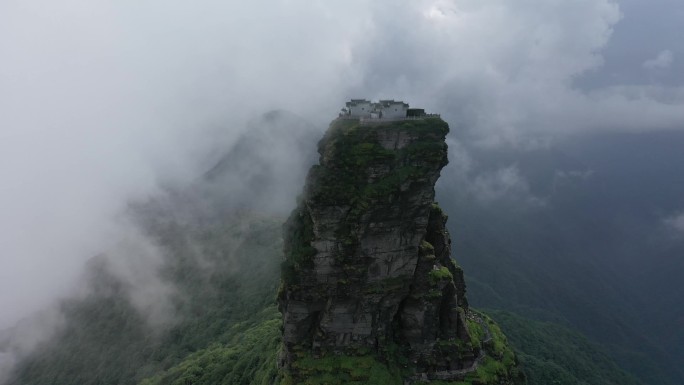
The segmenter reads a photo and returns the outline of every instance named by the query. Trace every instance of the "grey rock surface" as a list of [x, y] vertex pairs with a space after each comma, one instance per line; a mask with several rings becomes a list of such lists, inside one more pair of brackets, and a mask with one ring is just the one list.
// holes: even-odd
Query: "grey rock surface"
[[283, 281], [278, 300], [283, 317], [284, 365], [291, 363], [295, 349], [305, 349], [315, 354], [327, 351], [349, 354], [363, 350], [379, 351], [391, 344], [402, 346], [419, 371], [454, 370], [471, 366], [479, 353], [479, 347], [472, 347], [464, 315], [467, 307], [463, 274], [451, 258], [450, 239], [445, 224], [447, 219], [434, 200], [434, 185], [447, 161], [445, 138], [449, 126], [438, 118], [360, 127], [349, 121], [333, 122], [327, 134], [319, 144], [320, 164], [312, 167], [299, 203], [285, 227], [285, 255]]

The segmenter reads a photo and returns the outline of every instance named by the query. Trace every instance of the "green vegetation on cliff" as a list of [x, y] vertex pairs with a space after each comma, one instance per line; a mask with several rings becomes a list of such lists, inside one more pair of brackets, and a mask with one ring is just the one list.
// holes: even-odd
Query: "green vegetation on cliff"
[[[325, 136], [319, 143], [319, 151], [324, 163], [311, 168], [309, 178], [314, 189], [309, 193], [312, 200], [332, 204], [351, 204], [356, 209], [355, 213], [359, 214], [368, 208], [367, 204], [369, 199], [387, 196], [396, 192], [400, 184], [423, 175], [425, 167], [434, 164], [446, 165], [446, 143], [435, 139], [448, 134], [448, 125], [439, 118], [415, 120], [392, 123], [392, 129], [409, 132], [412, 137], [409, 145], [398, 150], [388, 149], [379, 143], [377, 125], [360, 125], [358, 121], [350, 120], [340, 120], [334, 121]], [[368, 174], [372, 169], [393, 164], [402, 164], [399, 168], [393, 170], [391, 174], [373, 183], [368, 183]], [[421, 159], [424, 165], [417, 165], [408, 159]]]
[[272, 385], [277, 376], [276, 360], [280, 343], [281, 314], [272, 306], [246, 321], [235, 324], [223, 336], [229, 341], [224, 344], [215, 343], [206, 348], [191, 354], [180, 363], [166, 371], [141, 382], [140, 385], [209, 385], [213, 384], [258, 385]]
[[[397, 345], [391, 344], [377, 356], [367, 351], [354, 355], [344, 354], [327, 354], [316, 358], [303, 349], [296, 352], [298, 358], [293, 364], [300, 380], [296, 381], [287, 375], [280, 385], [358, 385], [367, 384], [371, 385], [402, 384], [403, 378], [411, 377], [410, 364], [405, 358], [406, 351]], [[473, 331], [472, 345], [482, 347], [486, 353], [473, 370], [465, 372], [461, 381], [446, 381], [432, 380], [430, 384], [441, 385], [467, 385], [476, 384], [481, 385], [512, 384], [520, 377], [514, 351], [509, 347], [506, 337], [493, 320], [483, 313], [473, 312], [469, 324]], [[454, 342], [437, 341], [438, 349]], [[475, 316], [481, 322], [475, 321]]]
[[402, 384], [400, 370], [392, 363], [384, 362], [370, 354], [353, 356], [349, 355], [335, 354], [319, 357], [315, 357], [306, 352], [300, 352], [297, 360], [293, 364], [300, 380], [296, 380], [286, 373], [280, 385], [366, 385]]

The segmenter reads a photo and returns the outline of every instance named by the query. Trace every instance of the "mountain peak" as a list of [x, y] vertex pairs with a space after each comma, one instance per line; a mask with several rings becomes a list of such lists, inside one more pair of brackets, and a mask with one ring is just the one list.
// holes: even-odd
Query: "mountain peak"
[[[330, 374], [328, 368], [336, 368], [334, 375], [343, 384], [345, 376], [372, 382], [373, 373], [387, 383], [417, 380], [459, 380], [477, 375], [477, 370], [486, 358], [484, 342], [492, 339], [492, 332], [483, 316], [470, 310], [466, 299], [463, 272], [451, 259], [450, 238], [445, 226], [446, 216], [434, 201], [434, 186], [447, 160], [445, 137], [449, 129], [447, 124], [437, 116], [392, 120], [363, 120], [343, 116], [333, 122], [319, 146], [320, 163], [311, 168], [298, 206], [292, 213], [285, 226], [285, 259], [279, 304], [283, 317], [283, 348], [280, 364], [288, 378], [295, 383]], [[516, 373], [512, 351], [501, 346], [498, 352], [510, 359], [495, 377], [512, 383]], [[356, 365], [367, 366], [369, 373], [352, 373]]]

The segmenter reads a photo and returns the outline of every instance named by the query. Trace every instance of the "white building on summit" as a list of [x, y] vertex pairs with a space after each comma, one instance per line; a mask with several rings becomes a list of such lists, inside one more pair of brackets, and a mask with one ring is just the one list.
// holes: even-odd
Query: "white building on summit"
[[405, 118], [410, 104], [401, 101], [387, 100], [380, 100], [376, 105], [376, 107], [379, 111], [380, 116], [379, 117], [388, 119]]
[[351, 101], [346, 103], [347, 110], [347, 114], [351, 117], [370, 117], [372, 112], [374, 111], [374, 103], [364, 99], [351, 99]]
[[353, 99], [346, 103], [346, 108], [343, 108], [340, 117], [364, 119], [389, 119], [393, 120], [406, 118], [411, 115], [418, 116], [421, 111], [424, 115], [424, 111], [419, 109], [409, 109], [409, 105], [403, 101], [387, 100], [381, 100], [375, 103], [365, 99]]

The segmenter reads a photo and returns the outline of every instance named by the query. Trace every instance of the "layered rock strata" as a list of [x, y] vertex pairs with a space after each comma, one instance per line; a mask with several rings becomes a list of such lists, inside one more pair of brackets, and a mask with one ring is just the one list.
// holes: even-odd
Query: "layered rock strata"
[[446, 136], [449, 126], [438, 117], [364, 126], [353, 120], [335, 120], [319, 144], [320, 164], [311, 168], [298, 205], [289, 218], [284, 228], [286, 260], [283, 265], [283, 280], [278, 299], [283, 318], [283, 352], [281, 365], [287, 368], [296, 360], [297, 351], [307, 351], [314, 355], [330, 353], [353, 355], [362, 352], [381, 352], [393, 345], [402, 350], [415, 373], [463, 369], [472, 366], [479, 354], [479, 347], [472, 345], [465, 316], [468, 307], [462, 270], [451, 260], [450, 239], [445, 224], [447, 219], [434, 200], [434, 186], [447, 160]]

